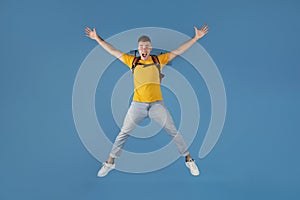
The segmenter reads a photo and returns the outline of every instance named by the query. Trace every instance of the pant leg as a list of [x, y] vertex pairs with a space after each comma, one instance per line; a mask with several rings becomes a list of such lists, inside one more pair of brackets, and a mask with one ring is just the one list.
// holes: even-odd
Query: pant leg
[[149, 117], [155, 121], [162, 126], [167, 133], [171, 136], [181, 156], [185, 156], [189, 154], [187, 146], [182, 136], [178, 131], [174, 124], [172, 117], [167, 109], [164, 105], [163, 102], [160, 102], [152, 104], [149, 110]]
[[111, 151], [110, 156], [114, 158], [120, 157], [123, 148], [129, 136], [129, 134], [136, 126], [138, 124], [148, 116], [147, 108], [146, 104], [136, 102], [132, 102], [131, 105], [128, 110], [126, 115], [121, 129], [117, 137], [116, 138]]

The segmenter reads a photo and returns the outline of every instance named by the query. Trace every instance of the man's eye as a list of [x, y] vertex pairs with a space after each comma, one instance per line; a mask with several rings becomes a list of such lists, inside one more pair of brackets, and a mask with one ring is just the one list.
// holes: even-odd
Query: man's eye
[[152, 46], [148, 45], [139, 45], [139, 48], [143, 48], [148, 49]]

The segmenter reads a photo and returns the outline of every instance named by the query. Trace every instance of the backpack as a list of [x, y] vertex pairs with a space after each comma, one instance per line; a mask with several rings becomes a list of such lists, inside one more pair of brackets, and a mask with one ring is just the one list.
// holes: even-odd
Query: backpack
[[139, 56], [135, 56], [134, 61], [133, 59], [131, 70], [134, 75], [134, 70], [137, 65], [143, 65], [143, 67], [146, 67], [154, 65], [156, 66], [159, 72], [160, 83], [163, 77], [164, 79], [164, 74], [161, 73], [160, 63], [158, 57], [155, 55], [150, 55], [154, 63], [152, 64], [144, 64], [144, 65], [140, 63], [139, 64], [139, 60], [142, 58]]

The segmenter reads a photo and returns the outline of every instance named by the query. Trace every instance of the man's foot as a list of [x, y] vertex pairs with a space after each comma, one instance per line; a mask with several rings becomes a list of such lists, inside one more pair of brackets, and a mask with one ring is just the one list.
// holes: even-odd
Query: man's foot
[[107, 175], [111, 170], [115, 169], [115, 164], [111, 164], [106, 162], [104, 162], [101, 168], [98, 172], [97, 176], [99, 177], [103, 177]]
[[194, 176], [198, 176], [200, 173], [196, 164], [194, 160], [192, 159], [189, 160], [185, 162], [186, 167], [190, 169], [190, 173]]

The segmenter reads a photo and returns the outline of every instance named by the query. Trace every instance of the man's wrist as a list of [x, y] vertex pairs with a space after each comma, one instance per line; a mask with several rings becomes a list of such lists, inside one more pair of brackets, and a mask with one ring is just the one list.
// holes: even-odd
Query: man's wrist
[[196, 42], [200, 39], [195, 36], [191, 39], [195, 42]]
[[101, 37], [97, 35], [95, 39], [98, 43], [103, 42], [104, 41]]

